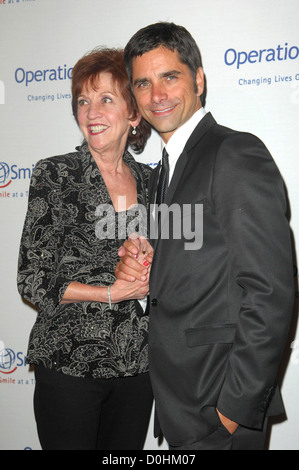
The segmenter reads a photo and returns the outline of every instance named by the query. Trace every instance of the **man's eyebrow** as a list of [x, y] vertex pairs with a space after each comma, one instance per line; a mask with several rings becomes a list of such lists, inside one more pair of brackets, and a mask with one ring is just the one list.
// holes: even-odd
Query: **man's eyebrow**
[[172, 70], [161, 74], [160, 77], [161, 78], [166, 78], [170, 76], [176, 75], [180, 75], [183, 73], [177, 70]]
[[[175, 75], [177, 76], [182, 74], [183, 73], [177, 70], [172, 70], [170, 71], [164, 72], [158, 75], [158, 78], [162, 79], [165, 78]], [[147, 83], [151, 81], [149, 78], [139, 78], [134, 81], [134, 86], [141, 85], [139, 84]]]

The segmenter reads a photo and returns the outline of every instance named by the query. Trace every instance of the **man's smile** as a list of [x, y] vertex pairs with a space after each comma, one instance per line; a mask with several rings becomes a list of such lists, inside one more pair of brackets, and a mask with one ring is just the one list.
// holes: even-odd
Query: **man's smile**
[[155, 110], [157, 109], [152, 109], [151, 111], [154, 115], [159, 116], [165, 115], [171, 113], [176, 107], [177, 106], [174, 106], [170, 107], [158, 110], [159, 109]]

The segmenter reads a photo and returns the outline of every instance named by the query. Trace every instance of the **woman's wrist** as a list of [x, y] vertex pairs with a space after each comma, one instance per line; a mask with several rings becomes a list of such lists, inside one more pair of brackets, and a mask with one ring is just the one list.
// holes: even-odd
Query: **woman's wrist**
[[113, 308], [112, 304], [111, 291], [111, 286], [108, 286], [107, 290], [108, 300], [109, 308], [111, 309]]

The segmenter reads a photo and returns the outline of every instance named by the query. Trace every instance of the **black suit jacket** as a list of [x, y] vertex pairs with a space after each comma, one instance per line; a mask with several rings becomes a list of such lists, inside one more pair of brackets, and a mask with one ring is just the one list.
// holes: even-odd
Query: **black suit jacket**
[[[176, 209], [170, 219], [170, 236], [152, 240], [155, 250], [150, 280], [151, 307], [150, 312], [150, 369], [156, 404], [156, 410], [161, 429], [169, 444], [178, 446], [204, 439], [220, 424], [216, 409], [229, 418], [246, 427], [260, 429], [266, 416], [283, 413], [283, 407], [276, 385], [276, 375], [287, 338], [294, 302], [293, 264], [290, 231], [286, 215], [286, 201], [283, 182], [275, 163], [262, 142], [253, 135], [237, 132], [218, 125], [209, 112], [197, 126], [178, 161], [167, 195], [165, 203]], [[201, 217], [203, 222], [203, 244], [198, 250], [190, 249], [190, 231], [184, 236], [183, 226], [199, 231]], [[152, 204], [154, 200], [159, 168], [151, 176]], [[178, 221], [182, 228], [182, 237], [177, 237]], [[191, 205], [192, 211], [184, 210], [184, 205]], [[201, 216], [195, 208], [202, 208]], [[163, 224], [168, 223], [164, 215]]]

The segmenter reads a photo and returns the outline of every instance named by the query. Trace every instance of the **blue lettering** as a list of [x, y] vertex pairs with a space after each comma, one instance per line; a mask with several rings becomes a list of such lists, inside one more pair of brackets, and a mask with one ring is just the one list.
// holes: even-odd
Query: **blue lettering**
[[20, 168], [18, 174], [19, 179], [26, 179], [26, 176], [29, 180], [31, 176], [31, 170], [28, 168]]
[[243, 51], [244, 52], [239, 52], [238, 54], [238, 58], [237, 67], [239, 70], [240, 65], [241, 65], [245, 64], [248, 58], [248, 55]]
[[257, 59], [259, 55], [257, 51], [254, 50], [250, 52], [248, 56], [248, 59], [250, 63], [255, 63], [257, 62], [256, 58]]
[[16, 363], [16, 366], [19, 367], [23, 366], [25, 363], [24, 359], [22, 358], [24, 357], [22, 352], [18, 352], [16, 356], [18, 357], [16, 358], [20, 361]]
[[[17, 83], [22, 83], [24, 81], [25, 77], [25, 73], [24, 69], [20, 68], [18, 68], [15, 73], [15, 79]], [[19, 78], [19, 70], [22, 74], [21, 78]]]
[[34, 75], [32, 71], [27, 71], [26, 74], [26, 86], [34, 80]]
[[[289, 51], [289, 58], [292, 60], [297, 59], [299, 55], [299, 48], [295, 46], [293, 46]], [[292, 50], [295, 50], [295, 56], [292, 56], [291, 53]]]
[[[267, 51], [268, 53], [266, 57], [266, 61], [275, 61], [275, 51], [272, 49], [270, 49]], [[280, 58], [279, 53], [277, 59], [280, 60], [284, 60]]]
[[42, 71], [38, 70], [35, 72], [35, 80], [39, 82], [40, 81], [42, 80], [43, 75]]
[[259, 53], [259, 62], [263, 61], [262, 60], [262, 56], [265, 51], [266, 53], [266, 50], [264, 49], [262, 50], [260, 50]]
[[17, 83], [25, 83], [26, 88], [30, 83], [35, 81], [38, 82], [50, 80], [51, 81], [64, 80], [71, 79], [73, 67], [68, 68], [66, 64], [64, 64], [64, 67], [59, 66], [57, 69], [52, 68], [50, 69], [38, 70], [34, 71], [30, 70], [25, 71], [23, 68], [17, 68], [15, 72], [15, 79]]
[[[281, 46], [279, 45], [277, 48], [277, 57], [279, 61], [286, 60], [282, 58], [281, 59], [280, 52], [283, 50]], [[275, 59], [275, 51], [273, 49], [269, 50], [273, 53], [274, 61]], [[287, 46], [287, 43], [286, 44]]]
[[56, 70], [52, 69], [49, 71], [51, 72], [49, 76], [49, 80], [53, 81], [54, 79], [56, 82], [57, 78]]
[[16, 170], [15, 170], [17, 167], [17, 165], [12, 165], [11, 168], [11, 174], [15, 176], [11, 176], [11, 180], [12, 178], [13, 180], [18, 178], [18, 174]]
[[231, 66], [235, 65], [237, 69], [241, 69], [239, 68], [247, 63], [252, 64], [264, 62], [270, 62], [292, 60], [298, 59], [299, 55], [299, 47], [295, 46], [289, 47], [288, 42], [283, 46], [279, 45], [275, 48], [264, 49], [247, 51], [238, 51], [232, 48], [227, 49], [224, 55], [224, 61], [227, 66]]
[[[226, 65], [230, 66], [234, 64], [236, 60], [237, 56], [236, 50], [234, 49], [228, 49], [225, 54], [225, 61]], [[228, 55], [232, 52], [233, 54], [232, 60], [233, 58], [233, 60], [229, 62], [228, 57]]]
[[15, 164], [13, 164], [10, 169], [11, 174], [11, 178], [12, 180], [21, 179], [30, 179], [31, 177], [34, 166], [35, 165], [32, 165], [32, 169], [28, 168], [17, 168], [19, 167]]

